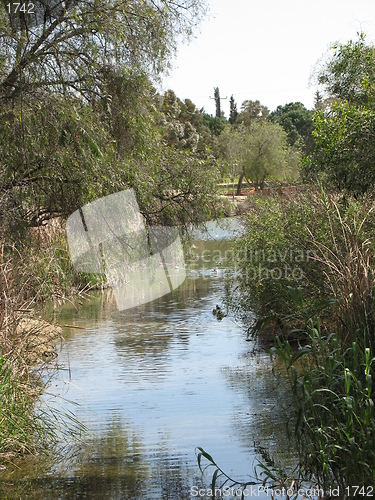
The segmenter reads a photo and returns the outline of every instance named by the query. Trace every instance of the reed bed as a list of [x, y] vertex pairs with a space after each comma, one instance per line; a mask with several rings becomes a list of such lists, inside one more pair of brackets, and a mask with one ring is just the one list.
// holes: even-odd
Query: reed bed
[[[322, 201], [330, 228], [330, 244], [321, 243], [311, 231], [311, 240], [317, 248], [316, 259], [320, 264], [328, 287], [334, 300], [330, 316], [325, 325], [318, 315], [309, 317], [300, 333], [301, 341], [297, 350], [291, 347], [290, 343], [278, 337], [273, 352], [282, 357], [288, 373], [292, 392], [295, 421], [293, 435], [299, 454], [299, 472], [306, 478], [318, 484], [326, 491], [337, 488], [340, 498], [352, 498], [362, 494], [366, 496], [373, 493], [375, 478], [375, 288], [374, 261], [374, 238], [372, 234], [372, 208], [362, 217], [343, 215], [338, 205], [327, 197], [322, 190]], [[303, 309], [303, 303], [301, 289], [291, 290], [291, 295], [298, 308]]]
[[47, 227], [32, 229], [25, 235], [22, 242], [18, 241], [0, 247], [0, 458], [6, 459], [13, 456], [34, 453], [50, 448], [65, 434], [78, 436], [84, 428], [75, 419], [74, 415], [66, 411], [55, 402], [54, 409], [46, 407], [46, 403], [41, 403], [40, 397], [48, 386], [48, 382], [41, 375], [46, 365], [57, 358], [55, 346], [62, 337], [62, 329], [54, 325], [50, 325], [38, 317], [36, 312], [44, 301], [49, 300], [57, 305], [67, 299], [72, 293], [81, 294], [92, 286], [91, 277], [86, 275], [78, 275], [70, 262], [68, 248], [63, 223], [58, 220], [50, 223]]
[[18, 254], [13, 262], [8, 253], [6, 258], [3, 247], [0, 264], [0, 457], [7, 457], [27, 453], [35, 453], [47, 436], [45, 422], [34, 413], [36, 399], [40, 396], [43, 390], [43, 384], [40, 378], [32, 367], [31, 357], [32, 353], [51, 350], [50, 339], [41, 336], [39, 341], [40, 328], [35, 325], [31, 328], [20, 327], [25, 320], [25, 314], [30, 313], [32, 302], [24, 299], [28, 283], [26, 279], [21, 286], [16, 278], [15, 261], [17, 265], [17, 273], [20, 268], [20, 258]]

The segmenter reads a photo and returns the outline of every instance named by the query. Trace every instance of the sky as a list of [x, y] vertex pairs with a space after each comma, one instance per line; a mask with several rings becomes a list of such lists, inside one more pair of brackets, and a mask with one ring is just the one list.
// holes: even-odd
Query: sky
[[208, 0], [211, 13], [200, 25], [195, 38], [187, 45], [180, 45], [170, 74], [163, 79], [160, 91], [172, 89], [180, 99], [190, 98], [198, 108], [203, 108], [210, 114], [215, 114], [215, 103], [213, 98], [214, 87], [219, 87], [221, 98], [221, 108], [227, 118], [229, 114], [229, 99], [232, 93], [239, 109], [244, 100], [258, 100], [272, 111], [278, 106], [297, 101], [301, 102], [309, 109], [313, 108], [316, 85], [311, 77], [318, 63], [329, 55], [332, 44], [337, 41], [342, 43], [357, 39], [357, 33], [363, 31], [369, 43], [375, 43], [375, 0], [317, 0], [313, 2], [305, 0]]

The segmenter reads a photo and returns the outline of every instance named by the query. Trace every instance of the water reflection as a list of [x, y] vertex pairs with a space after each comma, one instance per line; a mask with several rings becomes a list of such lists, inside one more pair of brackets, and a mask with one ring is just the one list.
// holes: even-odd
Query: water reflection
[[[30, 482], [23, 479], [28, 473], [27, 467], [13, 484], [27, 487], [27, 498], [115, 498], [179, 499], [190, 498], [190, 486], [210, 485], [210, 477], [201, 478], [196, 460], [195, 447], [200, 446], [210, 453], [226, 472], [237, 478], [248, 479], [260, 454], [254, 446], [254, 440], [269, 445], [277, 454], [286, 448], [281, 438], [284, 433], [280, 410], [285, 395], [277, 390], [267, 354], [252, 354], [241, 327], [230, 316], [218, 321], [212, 314], [213, 307], [222, 300], [224, 288], [224, 257], [229, 243], [211, 242], [196, 242], [187, 263], [187, 279], [179, 289], [154, 301], [129, 310], [118, 312], [111, 290], [94, 294], [91, 298], [75, 304], [66, 304], [58, 314], [58, 323], [65, 326], [64, 333], [66, 340], [59, 355], [60, 370], [49, 390], [78, 403], [75, 414], [91, 431], [87, 446], [72, 458], [67, 457], [63, 466], [49, 466], [44, 473], [30, 472]], [[7, 482], [8, 491], [14, 491]]]
[[264, 462], [264, 452], [276, 462], [282, 464], [284, 468], [294, 469], [297, 460], [294, 459], [293, 441], [288, 439], [286, 435], [286, 424], [292, 416], [290, 393], [284, 377], [280, 376], [282, 372], [281, 360], [275, 360], [271, 365], [269, 354], [258, 348], [251, 349], [242, 355], [243, 363], [235, 367], [226, 367], [222, 370], [228, 384], [233, 390], [245, 396], [247, 400], [246, 407], [235, 407], [232, 414], [233, 426], [237, 435], [242, 438], [242, 445], [244, 449], [255, 448], [257, 458]]
[[169, 447], [168, 438], [162, 436], [157, 449], [145, 452], [145, 445], [141, 436], [135, 432], [129, 424], [121, 420], [119, 416], [113, 414], [112, 421], [102, 421], [103, 429], [102, 434], [90, 440], [78, 455], [70, 455], [69, 460], [55, 464], [53, 474], [46, 472], [48, 466], [45, 462], [43, 474], [40, 462], [38, 469], [34, 460], [34, 474], [29, 474], [29, 478], [19, 477], [15, 474], [4, 478], [0, 485], [1, 498], [7, 499], [26, 498], [53, 500], [61, 498], [68, 499], [143, 499], [149, 498], [172, 499], [190, 499], [190, 489], [193, 484], [203, 487], [201, 478], [196, 469], [189, 469], [186, 465], [185, 457], [176, 456]]

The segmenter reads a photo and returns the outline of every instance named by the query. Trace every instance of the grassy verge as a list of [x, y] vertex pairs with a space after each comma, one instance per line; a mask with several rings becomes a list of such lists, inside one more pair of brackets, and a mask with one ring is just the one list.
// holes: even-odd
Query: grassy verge
[[24, 329], [20, 328], [21, 318], [25, 311], [30, 311], [30, 303], [25, 301], [23, 286], [19, 285], [14, 276], [14, 270], [11, 259], [7, 258], [0, 263], [0, 290], [1, 296], [0, 319], [0, 456], [7, 457], [25, 453], [34, 453], [39, 445], [46, 435], [46, 428], [42, 420], [34, 414], [34, 407], [36, 399], [41, 393], [43, 385], [30, 366], [30, 342], [31, 338], [37, 338], [39, 332], [35, 328], [33, 334], [27, 334]]
[[[79, 274], [75, 271], [70, 262], [63, 223], [56, 221], [43, 228], [30, 230], [21, 243], [2, 246], [0, 254], [0, 456], [4, 459], [17, 455], [37, 452], [56, 442], [56, 425], [51, 425], [51, 419], [58, 423], [59, 415], [50, 415], [39, 407], [39, 397], [46, 387], [34, 365], [42, 366], [55, 358], [54, 345], [61, 336], [61, 329], [34, 317], [35, 311], [39, 303], [48, 300], [61, 301], [73, 293], [80, 293], [84, 290], [100, 285], [100, 278]], [[67, 420], [66, 427], [70, 427]]]

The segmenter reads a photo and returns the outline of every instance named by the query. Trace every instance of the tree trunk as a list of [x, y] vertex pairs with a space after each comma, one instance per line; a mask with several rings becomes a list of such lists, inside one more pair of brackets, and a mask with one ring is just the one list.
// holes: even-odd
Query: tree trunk
[[239, 196], [241, 195], [241, 192], [243, 179], [245, 175], [244, 171], [240, 176], [239, 179], [237, 187], [237, 190], [236, 195]]

